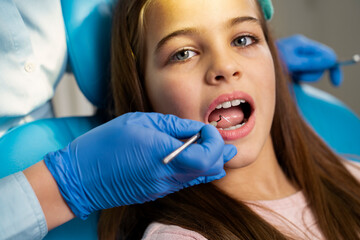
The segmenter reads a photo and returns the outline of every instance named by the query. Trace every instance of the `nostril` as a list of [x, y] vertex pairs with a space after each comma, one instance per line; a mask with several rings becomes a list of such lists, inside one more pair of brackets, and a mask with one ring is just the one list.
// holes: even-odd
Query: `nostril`
[[[226, 76], [228, 75], [219, 75], [215, 76], [215, 79], [216, 81], [225, 80], [229, 78], [230, 80], [230, 75]], [[232, 76], [233, 77], [238, 78], [240, 76], [240, 72], [238, 71], [237, 71], [233, 73]]]
[[240, 73], [238, 72], [234, 72], [233, 75], [233, 77], [239, 77]]
[[219, 75], [215, 77], [215, 80], [222, 80], [224, 77], [220, 75]]

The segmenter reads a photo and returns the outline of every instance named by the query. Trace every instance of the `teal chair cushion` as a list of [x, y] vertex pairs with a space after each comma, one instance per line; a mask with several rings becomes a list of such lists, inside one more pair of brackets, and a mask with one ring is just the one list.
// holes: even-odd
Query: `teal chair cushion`
[[112, 11], [113, 5], [116, 0], [85, 0], [81, 1], [67, 0], [61, 0], [62, 9], [67, 40], [67, 45], [71, 69], [74, 74], [78, 85], [82, 92], [91, 103], [98, 107], [105, 107], [108, 96], [108, 85], [110, 73], [110, 45], [111, 31]]
[[325, 92], [306, 84], [299, 85], [297, 84], [293, 84], [296, 100], [300, 111], [304, 118], [315, 131], [335, 152], [347, 159], [358, 161], [360, 160], [360, 120], [358, 116], [343, 103], [333, 96]]
[[65, 147], [70, 142], [78, 136], [93, 128], [101, 122], [95, 117], [71, 117], [69, 118], [45, 119], [36, 121], [20, 126], [9, 131], [0, 140], [0, 157], [1, 161], [0, 174], [0, 178], [4, 177], [15, 172], [20, 171], [34, 164], [43, 158], [46, 153], [52, 151]]

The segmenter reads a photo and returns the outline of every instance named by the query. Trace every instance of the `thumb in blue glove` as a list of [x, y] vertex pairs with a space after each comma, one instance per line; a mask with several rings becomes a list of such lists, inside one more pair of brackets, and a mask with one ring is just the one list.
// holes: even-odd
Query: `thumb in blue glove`
[[[63, 197], [76, 216], [86, 219], [89, 214], [95, 211], [119, 206], [145, 202], [153, 200], [179, 190], [185, 187], [218, 179], [225, 175], [223, 164], [236, 155], [236, 148], [231, 145], [225, 145], [219, 133], [213, 126], [190, 120], [184, 120], [172, 115], [164, 115], [156, 113], [128, 113], [100, 126], [77, 138], [64, 149], [47, 154], [44, 159], [46, 165], [56, 181]], [[192, 145], [181, 153], [170, 163], [166, 165], [162, 163], [162, 158], [183, 144], [179, 139], [187, 138], [198, 132], [201, 129], [201, 142]]]
[[322, 78], [326, 70], [329, 70], [330, 74], [330, 80], [334, 86], [339, 86], [343, 80], [343, 75], [341, 69], [337, 64], [337, 57], [334, 51], [330, 48], [322, 44], [307, 38], [301, 35], [295, 35], [290, 37], [281, 39], [277, 41], [277, 45], [280, 55], [293, 79], [295, 81], [315, 82]]

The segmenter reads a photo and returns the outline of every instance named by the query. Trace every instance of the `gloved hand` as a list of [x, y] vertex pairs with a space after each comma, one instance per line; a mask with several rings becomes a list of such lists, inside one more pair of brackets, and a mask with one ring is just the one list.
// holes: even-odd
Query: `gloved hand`
[[[67, 203], [76, 216], [86, 219], [89, 214], [95, 211], [119, 206], [145, 202], [159, 198], [188, 186], [211, 181], [226, 176], [222, 165], [236, 155], [236, 148], [232, 145], [224, 145], [223, 140], [215, 127], [195, 121], [181, 119], [172, 115], [164, 115], [156, 113], [128, 113], [98, 127], [77, 138], [64, 149], [47, 154], [44, 159], [45, 163], [58, 184], [61, 193]], [[179, 139], [188, 138], [197, 133], [201, 128], [201, 139], [197, 144], [193, 144], [181, 153], [167, 165], [162, 164], [162, 159], [174, 150], [183, 144]]]
[[288, 69], [294, 81], [300, 81], [313, 82], [319, 80], [323, 75], [326, 70], [330, 70], [330, 80], [334, 86], [339, 86], [343, 80], [343, 75], [341, 69], [337, 64], [337, 57], [332, 49], [324, 45], [309, 39], [301, 35], [295, 35], [290, 37], [281, 39], [277, 41], [277, 46], [281, 57]]

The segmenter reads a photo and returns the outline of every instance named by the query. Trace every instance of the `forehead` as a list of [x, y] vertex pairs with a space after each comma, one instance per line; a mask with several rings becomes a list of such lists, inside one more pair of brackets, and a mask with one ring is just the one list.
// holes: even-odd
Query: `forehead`
[[244, 16], [250, 16], [255, 18], [259, 18], [255, 0], [153, 0], [151, 5], [148, 10], [146, 15], [147, 27], [151, 33], [159, 33], [162, 31], [170, 31], [190, 27], [205, 28], [210, 26], [213, 27], [226, 23], [228, 19]]

